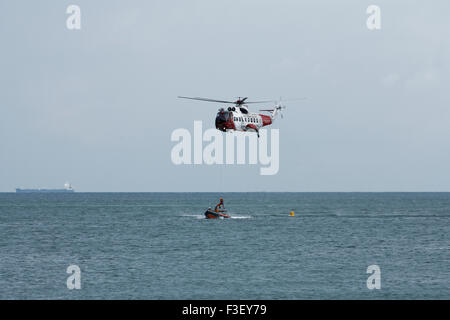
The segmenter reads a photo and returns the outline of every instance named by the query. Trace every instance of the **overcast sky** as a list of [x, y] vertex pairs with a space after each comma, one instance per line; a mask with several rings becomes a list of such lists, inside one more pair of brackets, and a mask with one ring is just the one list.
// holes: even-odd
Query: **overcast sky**
[[[0, 9], [0, 192], [11, 192], [17, 187], [59, 187], [69, 180], [78, 191], [450, 191], [450, 4], [449, 0], [435, 1], [277, 1], [255, 0], [233, 1], [187, 0], [161, 1], [54, 1], [1, 1]], [[202, 120], [205, 128], [213, 126], [218, 105], [177, 99], [178, 95], [201, 96], [224, 99], [247, 95], [250, 99], [297, 98], [307, 96], [308, 100], [288, 103], [284, 118], [274, 125], [280, 132], [280, 171], [274, 176], [259, 176], [259, 165], [227, 166], [174, 166], [169, 155], [175, 143], [170, 141], [171, 132], [179, 127], [193, 131], [193, 120]], [[371, 3], [381, 7], [381, 30], [371, 31], [366, 28], [366, 9]], [[81, 30], [68, 30], [66, 9], [71, 3], [81, 7]]]

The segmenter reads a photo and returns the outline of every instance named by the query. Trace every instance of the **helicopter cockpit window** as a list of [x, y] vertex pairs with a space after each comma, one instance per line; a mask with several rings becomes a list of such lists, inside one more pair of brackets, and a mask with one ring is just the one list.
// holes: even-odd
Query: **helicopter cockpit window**
[[232, 112], [223, 111], [219, 111], [217, 115], [218, 117], [223, 119], [224, 120], [229, 120], [233, 118]]

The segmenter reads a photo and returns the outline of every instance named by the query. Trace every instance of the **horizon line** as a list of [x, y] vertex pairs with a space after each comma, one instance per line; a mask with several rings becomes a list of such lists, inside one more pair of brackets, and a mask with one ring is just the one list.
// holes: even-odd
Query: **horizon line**
[[[72, 194], [95, 193], [450, 193], [450, 191], [76, 191], [71, 193], [61, 193], [64, 194]], [[0, 193], [11, 193], [15, 194], [18, 192], [12, 191], [0, 191]], [[42, 192], [48, 194], [62, 194], [57, 192]], [[40, 192], [36, 192], [32, 194], [39, 194]]]

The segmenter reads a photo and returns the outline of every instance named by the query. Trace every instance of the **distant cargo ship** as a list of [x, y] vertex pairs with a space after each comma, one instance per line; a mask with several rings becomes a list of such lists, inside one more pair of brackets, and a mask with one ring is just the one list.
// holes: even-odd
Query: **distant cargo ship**
[[16, 188], [16, 193], [71, 193], [75, 192], [74, 188], [68, 183], [66, 183], [63, 189], [30, 189]]

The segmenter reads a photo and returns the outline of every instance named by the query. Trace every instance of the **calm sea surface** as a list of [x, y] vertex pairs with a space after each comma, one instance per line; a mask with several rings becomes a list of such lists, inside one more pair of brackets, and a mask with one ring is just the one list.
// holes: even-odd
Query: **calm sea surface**
[[[219, 193], [106, 193], [44, 194], [4, 194], [0, 195], [0, 299], [385, 299], [450, 299], [450, 193], [227, 193], [222, 196], [233, 219], [205, 220], [203, 214], [206, 208], [217, 204]], [[376, 264], [381, 268], [381, 290], [367, 290], [367, 266]], [[66, 284], [68, 266], [74, 264], [81, 268], [81, 290], [68, 290]], [[293, 208], [296, 217], [288, 216]]]

